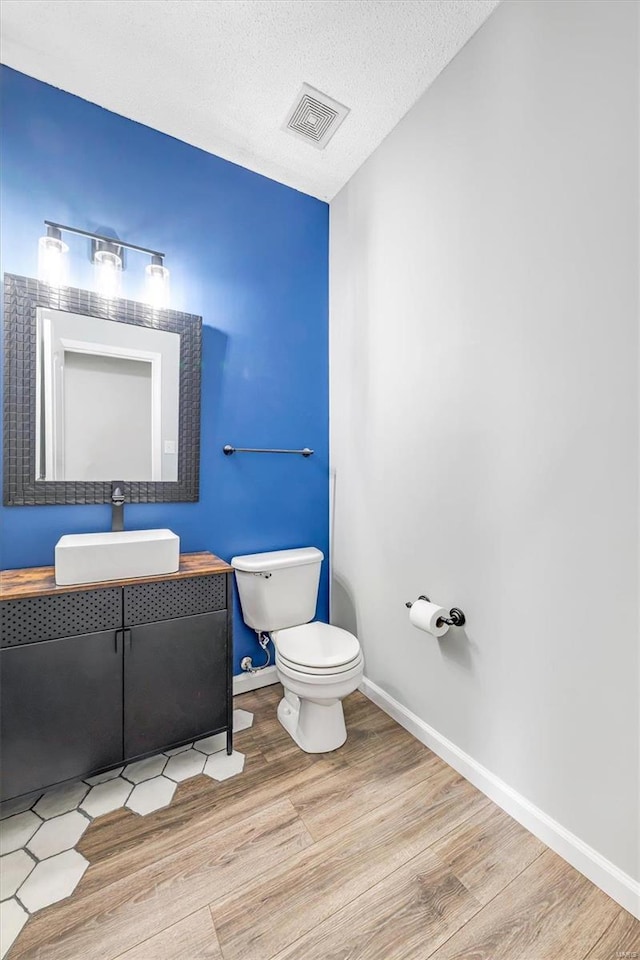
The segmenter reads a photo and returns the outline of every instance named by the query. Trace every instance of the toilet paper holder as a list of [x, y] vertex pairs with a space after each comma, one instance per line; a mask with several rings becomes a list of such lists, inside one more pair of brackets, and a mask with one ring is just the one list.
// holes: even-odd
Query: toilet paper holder
[[[461, 609], [453, 606], [450, 610], [450, 617], [442, 617], [438, 619], [437, 624], [439, 626], [445, 624], [452, 626], [460, 627], [464, 625], [466, 621], [465, 615]], [[424, 595], [420, 595], [418, 599], [423, 600], [427, 602], [431, 602], [429, 598]], [[407, 601], [405, 605], [407, 608], [411, 608], [413, 604], [413, 601]]]

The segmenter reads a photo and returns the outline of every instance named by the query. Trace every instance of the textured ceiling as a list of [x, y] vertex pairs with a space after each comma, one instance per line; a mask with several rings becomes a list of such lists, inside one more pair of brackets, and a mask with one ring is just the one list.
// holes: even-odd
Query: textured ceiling
[[[319, 198], [331, 200], [498, 4], [498, 0], [87, 0], [2, 0], [2, 61], [13, 68]], [[352, 109], [326, 150], [320, 151], [280, 129], [304, 80]]]

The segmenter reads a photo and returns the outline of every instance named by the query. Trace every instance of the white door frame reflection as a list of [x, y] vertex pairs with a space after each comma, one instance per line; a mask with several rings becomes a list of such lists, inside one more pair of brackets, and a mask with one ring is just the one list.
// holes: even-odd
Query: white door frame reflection
[[38, 307], [37, 393], [36, 404], [36, 479], [71, 481], [177, 481], [178, 454], [180, 335], [147, 327]]

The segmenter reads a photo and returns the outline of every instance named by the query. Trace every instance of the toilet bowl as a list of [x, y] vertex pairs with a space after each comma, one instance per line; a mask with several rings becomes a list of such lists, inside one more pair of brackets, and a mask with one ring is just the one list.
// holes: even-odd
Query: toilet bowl
[[[278, 676], [285, 690], [285, 696], [278, 706], [278, 719], [301, 749], [310, 753], [329, 752], [341, 746], [347, 737], [342, 700], [357, 688], [363, 676], [363, 658], [357, 639], [346, 631], [319, 621], [270, 634], [276, 649], [275, 663]], [[334, 655], [326, 656], [329, 649]]]
[[312, 619], [315, 615], [321, 563], [324, 558], [322, 552], [313, 547], [236, 557], [232, 558], [245, 622], [260, 634], [269, 634], [276, 650], [275, 667], [285, 693], [277, 709], [278, 720], [300, 748], [307, 753], [329, 752], [342, 746], [347, 737], [342, 699], [357, 688], [363, 676], [363, 657], [359, 642], [353, 634], [338, 627]]

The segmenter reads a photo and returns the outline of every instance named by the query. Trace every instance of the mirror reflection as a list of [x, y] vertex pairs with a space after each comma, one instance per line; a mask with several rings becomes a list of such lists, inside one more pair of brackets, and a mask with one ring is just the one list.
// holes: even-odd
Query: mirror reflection
[[37, 378], [38, 386], [36, 405], [37, 437], [36, 480], [81, 481], [178, 481], [178, 463], [180, 336], [176, 333], [46, 308], [38, 308]]

